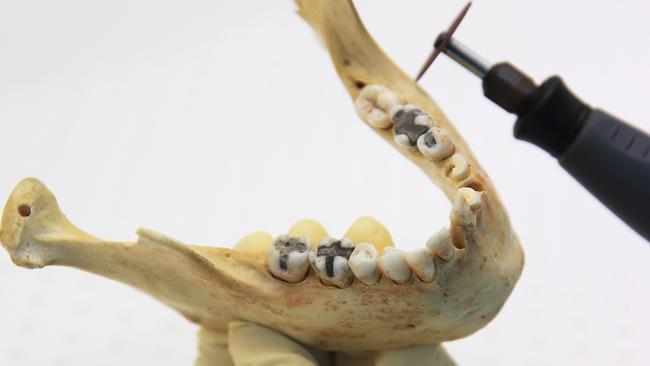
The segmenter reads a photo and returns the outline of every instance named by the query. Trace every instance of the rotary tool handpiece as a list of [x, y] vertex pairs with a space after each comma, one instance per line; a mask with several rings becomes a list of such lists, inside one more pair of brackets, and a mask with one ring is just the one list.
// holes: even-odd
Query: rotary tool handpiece
[[551, 77], [538, 86], [526, 75], [508, 63], [489, 64], [458, 41], [443, 32], [436, 42], [435, 47], [482, 79], [484, 95], [509, 112], [515, 113], [518, 117], [514, 127], [514, 134], [516, 138], [528, 141], [542, 148], [558, 159], [560, 165], [607, 207], [645, 239], [650, 241], [650, 135], [601, 110], [592, 108], [573, 95], [559, 77]]

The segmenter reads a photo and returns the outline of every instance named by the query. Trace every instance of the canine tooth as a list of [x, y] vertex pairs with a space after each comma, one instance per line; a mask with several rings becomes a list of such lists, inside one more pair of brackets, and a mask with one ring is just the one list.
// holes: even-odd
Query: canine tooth
[[462, 187], [457, 190], [454, 200], [450, 217], [452, 225], [458, 225], [466, 227], [473, 226], [475, 225], [476, 213], [480, 210], [481, 204], [481, 197], [482, 193], [478, 192], [471, 188], [467, 187]]
[[417, 141], [417, 146], [420, 152], [431, 160], [438, 161], [442, 160], [453, 154], [455, 146], [446, 132], [438, 127], [432, 127], [429, 131], [419, 137]]
[[401, 104], [402, 100], [398, 95], [381, 85], [374, 84], [364, 87], [355, 101], [355, 109], [360, 117], [374, 127], [383, 129], [388, 128], [392, 125], [392, 121], [389, 115], [389, 111], [396, 105]]
[[352, 272], [348, 263], [349, 258], [354, 249], [354, 243], [349, 238], [343, 238], [339, 240], [330, 237], [326, 237], [320, 242], [317, 248], [309, 252], [309, 259], [312, 266], [319, 276], [323, 283], [337, 286], [341, 288], [349, 287], [353, 280]]
[[411, 271], [408, 264], [405, 259], [403, 251], [394, 247], [385, 247], [383, 254], [378, 261], [378, 265], [383, 274], [395, 282], [399, 284], [407, 282], [411, 279]]
[[401, 108], [391, 111], [396, 143], [404, 147], [413, 148], [417, 145], [418, 138], [429, 130], [434, 124], [433, 119], [424, 112], [414, 105], [406, 105]]
[[267, 250], [267, 266], [269, 271], [276, 277], [290, 283], [296, 283], [302, 281], [306, 276], [309, 266], [309, 251], [310, 241], [306, 236], [298, 237], [294, 237], [287, 235], [280, 235]]
[[427, 283], [431, 282], [435, 279], [436, 271], [432, 256], [430, 252], [425, 248], [419, 248], [414, 250], [405, 252], [404, 257], [410, 268], [420, 279], [422, 281]]
[[455, 255], [455, 250], [451, 242], [449, 230], [448, 228], [443, 228], [429, 238], [425, 244], [430, 253], [437, 256], [443, 260], [448, 261], [452, 259]]
[[468, 177], [470, 172], [469, 164], [467, 162], [466, 158], [460, 153], [455, 153], [451, 158], [451, 163], [453, 167], [451, 171], [451, 177], [458, 181], [460, 181]]
[[355, 277], [365, 284], [368, 285], [373, 285], [377, 283], [379, 279], [379, 272], [377, 268], [377, 259], [378, 255], [377, 251], [373, 245], [366, 243], [357, 244], [348, 261], [349, 266]]

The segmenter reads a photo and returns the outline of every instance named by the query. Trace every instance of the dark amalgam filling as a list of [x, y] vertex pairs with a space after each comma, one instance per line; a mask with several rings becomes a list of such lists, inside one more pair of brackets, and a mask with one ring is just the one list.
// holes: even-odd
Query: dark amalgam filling
[[318, 247], [317, 256], [322, 256], [326, 257], [326, 273], [328, 277], [333, 277], [334, 275], [333, 263], [336, 256], [340, 256], [349, 259], [350, 256], [354, 249], [355, 248], [346, 248], [341, 246], [341, 241], [336, 241], [330, 246], [324, 246]]
[[424, 139], [424, 143], [428, 148], [432, 147], [437, 144], [437, 142], [434, 135], [430, 132], [429, 132], [425, 134]]
[[394, 131], [396, 135], [405, 134], [408, 138], [410, 146], [415, 146], [418, 138], [429, 130], [430, 126], [420, 125], [415, 123], [415, 118], [420, 115], [425, 115], [425, 113], [417, 108], [409, 111], [402, 110], [398, 111], [393, 117]]
[[279, 265], [282, 270], [288, 270], [288, 262], [289, 254], [294, 251], [301, 253], [306, 252], [307, 248], [306, 244], [302, 242], [295, 238], [291, 238], [287, 241], [279, 241], [275, 243], [275, 248], [280, 251]]

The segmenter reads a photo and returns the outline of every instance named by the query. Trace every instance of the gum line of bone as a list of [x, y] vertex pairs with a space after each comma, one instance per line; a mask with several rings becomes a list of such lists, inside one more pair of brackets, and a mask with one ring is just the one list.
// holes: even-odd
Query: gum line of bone
[[387, 129], [392, 127], [395, 141], [400, 146], [409, 150], [418, 151], [429, 160], [438, 161], [448, 160], [449, 176], [456, 181], [462, 181], [470, 176], [470, 167], [464, 155], [455, 151], [455, 147], [446, 131], [437, 126], [432, 118], [415, 105], [407, 104], [405, 100], [396, 93], [381, 85], [370, 85], [363, 88], [355, 102], [355, 108], [360, 117], [374, 128]]
[[322, 283], [343, 288], [350, 286], [355, 279], [367, 285], [375, 285], [383, 275], [398, 284], [406, 283], [416, 278], [423, 282], [429, 283], [435, 281], [436, 271], [434, 257], [447, 262], [455, 257], [455, 249], [450, 241], [449, 229], [444, 228], [430, 238], [424, 248], [406, 251], [391, 246], [385, 247], [380, 257], [374, 246], [368, 243], [361, 243], [355, 246], [351, 240], [346, 238], [338, 239], [326, 237], [321, 240], [316, 248], [308, 249], [312, 246], [307, 236], [295, 237], [287, 235], [280, 235], [268, 249], [266, 259], [268, 271], [277, 278], [289, 283], [297, 283], [305, 279], [310, 267], [318, 275]]

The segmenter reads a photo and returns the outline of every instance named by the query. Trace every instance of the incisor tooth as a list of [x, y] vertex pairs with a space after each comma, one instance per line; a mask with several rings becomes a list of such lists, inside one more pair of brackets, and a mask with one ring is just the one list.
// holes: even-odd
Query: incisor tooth
[[385, 129], [392, 125], [392, 121], [389, 115], [389, 111], [396, 105], [401, 104], [402, 100], [398, 95], [381, 85], [374, 84], [364, 87], [355, 101], [355, 108], [359, 116], [373, 127]]
[[311, 264], [323, 283], [337, 286], [341, 288], [349, 287], [353, 280], [353, 276], [348, 263], [349, 258], [354, 249], [354, 244], [349, 238], [343, 238], [339, 240], [330, 237], [326, 237], [320, 242], [317, 248], [310, 251], [309, 256]]
[[357, 244], [348, 261], [350, 267], [355, 277], [365, 284], [368, 285], [373, 285], [377, 283], [380, 275], [377, 266], [377, 259], [378, 255], [377, 251], [373, 245], [366, 243]]
[[383, 254], [378, 261], [378, 265], [382, 273], [396, 283], [401, 284], [407, 282], [411, 279], [411, 271], [404, 257], [404, 252], [401, 250], [394, 247], [385, 247]]
[[289, 283], [296, 283], [302, 281], [306, 276], [309, 266], [309, 252], [308, 250], [310, 243], [309, 239], [305, 236], [299, 237], [292, 237], [288, 235], [280, 235], [269, 247], [267, 251], [267, 266], [272, 275]]
[[434, 161], [439, 161], [447, 158], [453, 154], [455, 147], [447, 133], [443, 130], [437, 127], [432, 127], [428, 132], [420, 136], [417, 141], [417, 146], [421, 153], [428, 158]]
[[404, 256], [408, 264], [413, 272], [419, 277], [421, 281], [428, 283], [433, 281], [435, 279], [436, 271], [432, 256], [430, 252], [425, 248], [419, 248], [414, 250], [405, 252]]
[[448, 228], [443, 228], [429, 238], [426, 243], [426, 246], [432, 255], [436, 255], [443, 260], [448, 261], [452, 259], [455, 255], [455, 250], [453, 245], [451, 242], [449, 230]]

